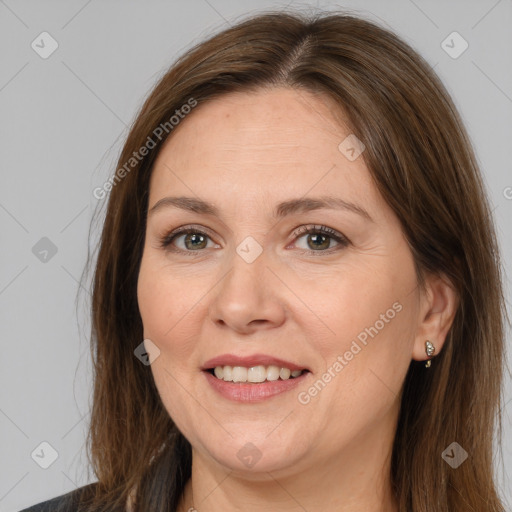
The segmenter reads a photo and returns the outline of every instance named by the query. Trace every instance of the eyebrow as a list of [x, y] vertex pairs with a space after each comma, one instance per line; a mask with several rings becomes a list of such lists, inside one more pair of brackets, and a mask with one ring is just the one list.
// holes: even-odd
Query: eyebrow
[[[320, 209], [332, 209], [349, 211], [357, 214], [363, 217], [370, 222], [375, 222], [366, 210], [362, 207], [358, 205], [340, 198], [331, 196], [321, 196], [323, 197], [293, 199], [282, 202], [277, 205], [273, 213], [273, 218], [282, 218], [294, 214], [303, 213]], [[166, 197], [159, 200], [148, 212], [148, 216], [165, 207], [172, 207], [195, 213], [220, 217], [220, 213], [217, 207], [210, 203], [197, 198], [191, 197], [182, 196], [178, 197]]]

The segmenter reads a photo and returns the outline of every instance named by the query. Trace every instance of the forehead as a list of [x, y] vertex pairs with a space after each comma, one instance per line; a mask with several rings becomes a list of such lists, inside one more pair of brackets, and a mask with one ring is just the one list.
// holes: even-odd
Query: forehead
[[379, 197], [362, 157], [351, 161], [340, 149], [340, 145], [351, 133], [341, 110], [336, 107], [330, 98], [301, 90], [281, 88], [240, 93], [230, 93], [196, 107], [176, 128], [163, 146], [153, 168], [150, 189], [150, 205], [169, 194], [197, 195], [212, 201], [216, 198], [249, 204], [260, 204], [262, 197], [274, 203], [284, 198], [339, 193], [340, 197], [368, 202], [379, 202]]
[[319, 96], [307, 91], [287, 88], [278, 88], [243, 92], [230, 93], [196, 107], [181, 123], [164, 146], [175, 150], [180, 145], [184, 150], [194, 148], [196, 157], [202, 156], [203, 152], [209, 152], [221, 145], [220, 149], [227, 154], [230, 149], [235, 156], [241, 146], [253, 152], [293, 155], [295, 150], [321, 144], [333, 146], [336, 151], [340, 136], [350, 131], [342, 120], [343, 114], [339, 108], [334, 112], [334, 102], [326, 96]]

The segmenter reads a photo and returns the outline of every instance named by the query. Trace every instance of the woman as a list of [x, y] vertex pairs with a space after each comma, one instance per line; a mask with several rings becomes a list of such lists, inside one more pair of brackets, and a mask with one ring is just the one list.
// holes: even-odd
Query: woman
[[448, 93], [425, 61], [398, 37], [370, 22], [352, 16], [329, 14], [310, 19], [286, 12], [253, 16], [197, 46], [170, 69], [148, 97], [127, 138], [114, 177], [94, 195], [110, 194], [95, 272], [92, 309], [95, 374], [94, 398], [89, 438], [90, 456], [98, 481], [52, 501], [53, 510], [209, 511], [213, 510], [460, 511], [505, 511], [493, 480], [493, 426], [500, 426], [504, 305], [498, 249], [489, 204], [469, 139]]

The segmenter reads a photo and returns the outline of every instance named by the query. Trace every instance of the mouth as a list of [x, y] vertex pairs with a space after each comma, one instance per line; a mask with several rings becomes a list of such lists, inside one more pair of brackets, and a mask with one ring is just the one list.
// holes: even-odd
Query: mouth
[[250, 367], [238, 366], [232, 366], [228, 365], [222, 366], [219, 365], [205, 370], [216, 378], [225, 382], [256, 384], [267, 382], [284, 381], [297, 378], [310, 370], [305, 369], [299, 370], [293, 370], [287, 367], [282, 367], [275, 365], [270, 365], [266, 366], [260, 365]]
[[256, 355], [243, 357], [226, 354], [210, 360], [205, 363], [201, 369], [205, 376], [207, 381], [211, 388], [223, 397], [236, 402], [260, 402], [293, 389], [306, 379], [311, 372], [309, 368], [285, 360], [263, 355]]

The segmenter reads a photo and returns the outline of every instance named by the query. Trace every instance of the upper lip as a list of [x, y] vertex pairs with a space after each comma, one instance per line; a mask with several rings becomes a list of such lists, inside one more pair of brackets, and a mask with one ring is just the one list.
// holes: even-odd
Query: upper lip
[[293, 370], [310, 370], [304, 366], [288, 361], [268, 355], [262, 354], [255, 354], [247, 356], [239, 356], [232, 354], [223, 354], [206, 361], [201, 368], [203, 370], [209, 370], [218, 366], [239, 366], [243, 367], [266, 366], [275, 365], [273, 366], [284, 367]]

